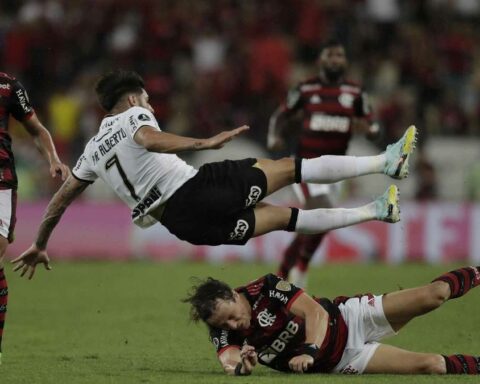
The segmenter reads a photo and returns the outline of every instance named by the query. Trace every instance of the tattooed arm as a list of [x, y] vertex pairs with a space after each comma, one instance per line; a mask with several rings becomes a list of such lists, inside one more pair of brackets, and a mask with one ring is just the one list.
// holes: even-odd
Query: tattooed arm
[[14, 271], [21, 270], [21, 276], [23, 276], [29, 271], [28, 279], [31, 279], [35, 272], [36, 264], [43, 263], [46, 269], [50, 270], [49, 260], [46, 249], [49, 238], [53, 230], [57, 225], [66, 209], [73, 201], [77, 197], [85, 190], [89, 183], [81, 181], [70, 175], [61, 187], [53, 197], [48, 205], [42, 221], [39, 227], [35, 241], [30, 248], [11, 262], [15, 264]]

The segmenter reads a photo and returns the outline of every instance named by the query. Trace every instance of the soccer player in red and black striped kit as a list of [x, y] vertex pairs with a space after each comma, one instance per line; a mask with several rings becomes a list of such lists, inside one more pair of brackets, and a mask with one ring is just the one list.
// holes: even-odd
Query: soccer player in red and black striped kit
[[[356, 84], [346, 80], [344, 76], [348, 63], [343, 45], [338, 40], [330, 40], [324, 44], [319, 53], [318, 61], [320, 70], [318, 76], [301, 83], [290, 91], [286, 101], [275, 111], [270, 120], [267, 146], [271, 150], [281, 150], [286, 148], [285, 142], [292, 132], [287, 133], [285, 121], [301, 111], [302, 123], [299, 127], [300, 133], [295, 155], [300, 158], [313, 158], [328, 155], [345, 155], [353, 132], [361, 132], [374, 139], [378, 132], [378, 126], [373, 120], [366, 93]], [[297, 234], [285, 252], [281, 265], [277, 274], [302, 287], [306, 285], [306, 274], [310, 260], [323, 239], [324, 234], [309, 235]], [[338, 184], [323, 185], [303, 183], [294, 186], [296, 194], [307, 209], [318, 208], [331, 208], [333, 204], [333, 196], [338, 188]]]
[[195, 321], [204, 321], [209, 328], [211, 340], [215, 347], [218, 358], [225, 372], [231, 375], [249, 375], [257, 363], [282, 372], [359, 374], [366, 373], [405, 374], [480, 374], [480, 357], [462, 354], [447, 355], [413, 352], [378, 342], [384, 338], [395, 334], [414, 318], [436, 309], [449, 300], [462, 296], [480, 284], [480, 267], [466, 267], [443, 274], [426, 285], [376, 296], [369, 293], [352, 297], [339, 296], [333, 300], [311, 297], [301, 289], [272, 274], [267, 275], [242, 287], [233, 290], [226, 283], [210, 278], [199, 283], [184, 301], [191, 304], [191, 318]]
[[17, 119], [33, 138], [37, 147], [49, 163], [51, 176], [55, 178], [58, 174], [64, 181], [69, 173], [68, 167], [61, 163], [56, 152], [52, 139], [49, 133], [39, 120], [30, 103], [27, 92], [20, 82], [10, 75], [0, 72], [0, 364], [1, 362], [1, 346], [7, 308], [8, 294], [8, 288], [4, 270], [4, 259], [7, 246], [14, 238], [16, 203], [17, 178], [15, 170], [14, 157], [11, 147], [12, 140], [8, 130], [10, 115]]

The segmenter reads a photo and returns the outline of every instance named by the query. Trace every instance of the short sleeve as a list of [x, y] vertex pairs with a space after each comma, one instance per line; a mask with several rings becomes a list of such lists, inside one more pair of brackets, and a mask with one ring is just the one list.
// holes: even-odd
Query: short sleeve
[[34, 112], [34, 110], [30, 103], [27, 91], [23, 86], [18, 80], [14, 80], [12, 84], [12, 88], [10, 106], [10, 111], [14, 118], [19, 121], [22, 121], [30, 117]]
[[227, 349], [232, 347], [240, 349], [245, 341], [241, 336], [237, 334], [233, 331], [224, 330], [218, 329], [220, 328], [209, 327], [210, 339], [216, 350], [217, 356]]
[[284, 305], [288, 310], [293, 303], [300, 295], [303, 291], [302, 289], [282, 279], [277, 276], [272, 274], [265, 275], [263, 290], [264, 294], [266, 294], [272, 302], [276, 302], [281, 305]]
[[93, 183], [98, 177], [91, 167], [89, 165], [86, 158], [85, 154], [82, 154], [78, 160], [75, 166], [72, 171], [72, 175], [77, 179], [81, 181], [89, 183]]
[[127, 112], [126, 118], [126, 122], [127, 130], [131, 136], [133, 138], [136, 133], [141, 127], [146, 126], [150, 126], [160, 130], [160, 128], [153, 114], [148, 110], [144, 108], [140, 107], [131, 107]]

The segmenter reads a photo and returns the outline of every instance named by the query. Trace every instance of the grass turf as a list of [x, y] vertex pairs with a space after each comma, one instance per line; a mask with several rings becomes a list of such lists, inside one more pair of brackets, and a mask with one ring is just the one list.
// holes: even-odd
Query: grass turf
[[[317, 375], [286, 375], [259, 366], [251, 377], [229, 378], [222, 373], [204, 326], [188, 323], [188, 307], [180, 302], [190, 284], [189, 276], [211, 276], [223, 279], [235, 287], [272, 270], [273, 266], [246, 264], [213, 265], [184, 263], [160, 264], [141, 262], [126, 263], [84, 263], [56, 264], [50, 273], [39, 268], [35, 280], [27, 281], [14, 275], [9, 267], [6, 271], [10, 289], [9, 306], [3, 345], [3, 363], [0, 367], [0, 383], [194, 383], [225, 383], [233, 381], [241, 383], [366, 383], [479, 383], [478, 377], [365, 375], [361, 376]], [[435, 312], [414, 321], [388, 342], [407, 349], [451, 354], [459, 352], [473, 354], [480, 354], [479, 331], [480, 308], [478, 304], [480, 292], [477, 288], [465, 297], [448, 303]], [[329, 265], [311, 270], [309, 292], [329, 297], [366, 292], [382, 293], [425, 283], [450, 268], [443, 266], [409, 265], [395, 266], [373, 265]]]

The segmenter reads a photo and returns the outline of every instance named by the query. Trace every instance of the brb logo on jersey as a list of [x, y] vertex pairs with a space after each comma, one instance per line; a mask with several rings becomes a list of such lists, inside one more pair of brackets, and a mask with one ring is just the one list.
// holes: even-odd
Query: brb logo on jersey
[[247, 196], [245, 207], [248, 207], [256, 204], [259, 199], [260, 196], [262, 191], [260, 187], [256, 186], [252, 186], [250, 189], [250, 191], [248, 197]]
[[258, 355], [260, 360], [267, 364], [271, 363], [276, 357], [280, 353], [284, 351], [286, 347], [289, 343], [294, 337], [297, 333], [300, 327], [294, 320], [290, 320], [288, 324], [275, 340], [266, 348], [264, 350], [260, 351]]
[[272, 326], [274, 323], [276, 319], [276, 315], [273, 315], [269, 313], [267, 309], [262, 310], [264, 311], [259, 312], [258, 316], [257, 314], [257, 319], [261, 327], [265, 327]]
[[235, 229], [230, 233], [229, 238], [231, 240], [242, 240], [245, 236], [249, 228], [249, 224], [244, 220], [239, 219], [237, 222]]

